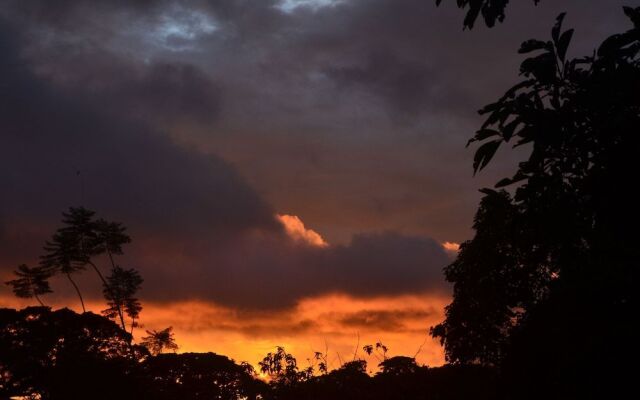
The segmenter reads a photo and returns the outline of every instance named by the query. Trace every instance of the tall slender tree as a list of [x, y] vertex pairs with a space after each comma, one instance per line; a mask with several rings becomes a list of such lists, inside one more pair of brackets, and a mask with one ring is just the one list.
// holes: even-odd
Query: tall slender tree
[[[84, 301], [77, 285], [71, 276], [85, 270], [88, 265], [92, 268], [103, 284], [104, 293], [109, 292], [111, 286], [94, 260], [100, 256], [106, 254], [112, 270], [116, 267], [114, 255], [123, 255], [122, 246], [132, 240], [126, 233], [126, 228], [120, 223], [107, 221], [101, 218], [95, 220], [95, 212], [82, 207], [70, 207], [68, 211], [63, 213], [62, 227], [58, 228], [44, 247], [45, 253], [41, 258], [41, 265], [55, 274], [62, 274], [70, 281], [79, 297], [84, 311], [85, 310]], [[123, 315], [123, 310], [119, 309], [116, 314]], [[108, 298], [116, 298], [119, 296], [115, 294]], [[120, 303], [116, 303], [118, 308]]]
[[[126, 331], [125, 314], [131, 318], [131, 333], [136, 325], [136, 321], [142, 308], [135, 295], [143, 281], [138, 272], [132, 269], [124, 270], [116, 264], [115, 256], [123, 254], [123, 245], [131, 242], [124, 226], [120, 223], [95, 218], [95, 212], [82, 207], [70, 207], [68, 211], [63, 213], [62, 224], [45, 244], [38, 268], [17, 271], [26, 276], [19, 275], [19, 279], [11, 281], [11, 285], [20, 289], [18, 292], [25, 295], [36, 292], [27, 290], [30, 282], [26, 279], [37, 277], [40, 289], [50, 291], [47, 279], [58, 274], [63, 275], [73, 287], [79, 298], [83, 311], [86, 309], [83, 296], [73, 276], [86, 270], [88, 265], [92, 268], [103, 284], [103, 293], [109, 306], [104, 313], [119, 318], [122, 329]], [[108, 257], [111, 273], [106, 279], [95, 260], [104, 255]]]
[[44, 249], [45, 253], [40, 258], [40, 265], [54, 274], [58, 273], [64, 275], [74, 288], [80, 300], [83, 311], [86, 311], [83, 297], [77, 284], [71, 276], [85, 270], [95, 252], [96, 235], [93, 217], [95, 213], [82, 207], [71, 207], [68, 212], [63, 213], [62, 225], [45, 244]]

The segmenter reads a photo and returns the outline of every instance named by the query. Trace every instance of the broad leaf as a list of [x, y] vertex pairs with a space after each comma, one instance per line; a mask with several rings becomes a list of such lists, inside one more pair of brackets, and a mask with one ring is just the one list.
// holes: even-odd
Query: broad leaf
[[562, 34], [557, 43], [556, 48], [559, 59], [564, 62], [566, 55], [567, 50], [573, 34], [575, 30], [571, 29]]
[[559, 14], [557, 18], [556, 19], [556, 23], [552, 29], [552, 36], [554, 43], [558, 43], [563, 21], [566, 15], [566, 13], [562, 12], [564, 13]]
[[474, 158], [473, 169], [474, 167], [474, 174], [483, 169], [488, 164], [495, 154], [501, 142], [500, 140], [496, 140], [483, 144], [476, 152]]
[[478, 141], [482, 141], [490, 137], [495, 136], [500, 136], [500, 132], [497, 131], [492, 129], [481, 129], [476, 132], [476, 134], [473, 138], [468, 141], [467, 146], [473, 142]]

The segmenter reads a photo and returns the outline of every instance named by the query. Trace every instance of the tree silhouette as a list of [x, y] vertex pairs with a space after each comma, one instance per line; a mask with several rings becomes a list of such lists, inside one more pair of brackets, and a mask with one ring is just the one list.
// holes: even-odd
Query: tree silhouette
[[266, 383], [258, 380], [248, 371], [244, 365], [238, 365], [227, 357], [211, 353], [192, 353], [174, 354], [170, 353], [149, 357], [143, 364], [145, 375], [150, 383], [146, 398], [154, 400], [170, 400], [179, 399], [183, 400], [212, 399], [231, 400], [242, 399], [255, 400], [267, 398], [268, 387]]
[[143, 399], [140, 388], [145, 384], [138, 371], [140, 363], [146, 357], [144, 348], [130, 345], [130, 335], [122, 330], [113, 322], [90, 312], [79, 314], [67, 309], [53, 311], [46, 307], [29, 307], [22, 310], [0, 309], [0, 398], [79, 399], [85, 398], [98, 399]]
[[[610, 397], [615, 382], [625, 375], [620, 356], [631, 346], [631, 315], [635, 315], [635, 258], [630, 252], [634, 246], [628, 234], [627, 213], [633, 209], [634, 153], [638, 147], [637, 134], [640, 124], [640, 8], [625, 7], [624, 11], [633, 23], [633, 29], [607, 38], [592, 56], [567, 60], [567, 50], [574, 31], [562, 31], [563, 13], [559, 16], [548, 40], [528, 40], [521, 45], [520, 54], [533, 54], [522, 62], [520, 70], [524, 80], [506, 92], [502, 98], [479, 111], [488, 117], [471, 142], [483, 142], [474, 155], [474, 172], [482, 170], [502, 145], [529, 146], [531, 153], [512, 176], [496, 183], [497, 190], [483, 189], [484, 196], [475, 218], [473, 239], [461, 245], [459, 256], [445, 271], [447, 280], [454, 284], [454, 301], [447, 307], [445, 321], [432, 329], [433, 336], [441, 338], [449, 362], [500, 365], [513, 382], [532, 389], [528, 395], [516, 391], [518, 398], [565, 398], [587, 393]], [[617, 371], [618, 378], [603, 368]]]
[[[219, 399], [286, 400], [290, 399], [373, 400], [399, 399], [414, 400], [429, 398], [446, 400], [493, 399], [494, 371], [478, 366], [446, 366], [439, 368], [429, 368], [417, 365], [412, 357], [392, 357], [382, 362], [380, 372], [372, 376], [366, 373], [366, 360], [356, 360], [346, 363], [339, 368], [317, 376], [308, 375], [297, 370], [297, 361], [281, 347], [266, 357], [267, 372], [276, 374], [270, 384], [256, 378], [254, 369], [244, 363], [237, 364], [229, 358], [212, 353], [150, 354], [144, 346], [131, 344], [131, 335], [108, 318], [88, 312], [79, 314], [67, 309], [53, 311], [47, 307], [29, 307], [22, 310], [0, 309], [0, 398], [83, 399], [147, 399], [151, 400], [178, 399]], [[164, 341], [170, 336], [170, 328], [156, 333]]]
[[[63, 212], [62, 226], [56, 230], [43, 247], [44, 253], [40, 258], [40, 279], [45, 280], [54, 275], [59, 274], [64, 275], [73, 287], [80, 300], [83, 311], [86, 311], [83, 297], [79, 288], [72, 276], [86, 270], [88, 265], [93, 269], [103, 284], [103, 292], [110, 308], [104, 311], [111, 315], [119, 317], [122, 326], [125, 330], [124, 313], [132, 318], [131, 331], [136, 326], [135, 322], [141, 309], [140, 303], [134, 296], [142, 281], [138, 273], [132, 270], [123, 270], [116, 265], [114, 256], [123, 254], [122, 246], [131, 242], [130, 238], [126, 233], [126, 228], [120, 223], [107, 221], [103, 219], [95, 219], [95, 212], [82, 207], [70, 207], [67, 212]], [[106, 279], [94, 261], [97, 257], [107, 254], [112, 272], [110, 278]], [[24, 284], [27, 282], [19, 279], [11, 282]], [[50, 290], [47, 282], [47, 290]]]
[[[505, 18], [505, 10], [510, 0], [456, 0], [457, 6], [462, 9], [467, 9], [466, 15], [464, 21], [464, 27], [467, 28], [472, 29], [478, 17], [482, 15], [487, 27], [493, 27], [496, 22], [503, 22]], [[443, 0], [436, 0], [436, 5], [439, 6]], [[534, 4], [538, 4], [540, 0], [533, 0]]]
[[89, 312], [78, 314], [68, 309], [52, 311], [49, 307], [29, 307], [22, 310], [0, 308], [0, 398], [67, 399], [134, 399], [139, 400], [188, 399], [265, 399], [270, 388], [263, 382], [258, 380], [245, 365], [239, 365], [226, 357], [211, 353], [161, 354], [153, 357], [143, 346], [131, 344], [131, 335], [107, 318]]
[[174, 352], [179, 348], [175, 341], [173, 330], [171, 326], [160, 331], [154, 330], [151, 331], [147, 330], [146, 332], [148, 336], [143, 337], [140, 344], [148, 349], [152, 355], [156, 355], [161, 354], [165, 348]]
[[54, 274], [61, 273], [67, 278], [74, 288], [80, 300], [83, 311], [86, 311], [82, 295], [71, 275], [84, 271], [87, 264], [91, 262], [91, 256], [96, 254], [95, 248], [96, 240], [95, 228], [93, 220], [94, 212], [81, 207], [71, 207], [68, 212], [63, 213], [62, 226], [53, 234], [51, 239], [46, 242], [44, 248], [45, 254], [40, 257], [41, 266], [49, 270]]
[[109, 307], [101, 312], [107, 317], [112, 319], [119, 318], [123, 330], [126, 330], [126, 325], [124, 315], [125, 314], [131, 318], [131, 323], [130, 327], [131, 333], [136, 325], [136, 321], [142, 308], [139, 300], [135, 297], [143, 281], [139, 273], [134, 269], [124, 269], [116, 265], [112, 270], [110, 275], [106, 279], [106, 283], [103, 289], [103, 293]]
[[415, 358], [404, 356], [397, 356], [386, 359], [380, 363], [381, 373], [386, 374], [396, 375], [397, 376], [416, 373], [420, 367], [416, 362]]
[[50, 274], [48, 270], [40, 267], [35, 267], [31, 268], [24, 264], [18, 266], [18, 269], [13, 273], [18, 277], [5, 283], [10, 286], [17, 297], [24, 298], [35, 298], [41, 306], [45, 306], [39, 296], [44, 294], [51, 293], [51, 291], [48, 280]]
[[301, 380], [309, 375], [309, 374], [299, 371], [296, 358], [291, 354], [286, 352], [285, 347], [278, 346], [275, 352], [270, 352], [258, 363], [261, 372], [269, 375], [273, 381], [281, 385], [290, 385]]

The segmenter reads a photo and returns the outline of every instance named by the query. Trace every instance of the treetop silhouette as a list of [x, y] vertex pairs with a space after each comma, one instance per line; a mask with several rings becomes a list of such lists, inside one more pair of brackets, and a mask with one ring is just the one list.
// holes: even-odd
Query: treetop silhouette
[[[613, 375], [594, 366], [616, 364], [615, 354], [630, 346], [631, 316], [634, 312], [635, 255], [630, 254], [633, 244], [628, 234], [627, 213], [634, 209], [633, 199], [634, 163], [640, 117], [640, 8], [623, 7], [632, 24], [631, 30], [607, 38], [592, 55], [571, 60], [566, 55], [574, 30], [562, 31], [563, 13], [559, 16], [548, 40], [530, 40], [523, 43], [519, 52], [530, 56], [521, 63], [520, 71], [524, 80], [507, 91], [498, 101], [483, 108], [480, 113], [488, 117], [469, 143], [481, 143], [476, 151], [473, 165], [474, 173], [482, 170], [500, 147], [508, 144], [514, 147], [526, 145], [531, 151], [527, 159], [520, 163], [514, 175], [498, 182], [495, 189], [482, 189], [483, 196], [474, 221], [475, 237], [461, 245], [457, 259], [444, 270], [447, 280], [453, 283], [454, 297], [447, 309], [444, 322], [432, 328], [432, 336], [442, 339], [449, 362], [462, 364], [509, 365], [509, 376], [522, 387], [534, 385], [538, 397], [553, 398], [588, 387], [583, 380], [600, 383], [591, 393], [604, 390]], [[564, 365], [563, 371], [575, 371], [569, 376], [560, 371], [541, 367], [532, 371], [527, 365], [547, 365]], [[580, 354], [590, 355], [592, 368], [587, 370]], [[529, 332], [554, 332], [535, 337]], [[544, 362], [539, 359], [543, 353], [548, 355]], [[531, 383], [536, 378], [545, 385]], [[595, 332], [594, 326], [606, 327]], [[523, 351], [533, 347], [540, 351]], [[544, 348], [555, 349], [551, 354]]]

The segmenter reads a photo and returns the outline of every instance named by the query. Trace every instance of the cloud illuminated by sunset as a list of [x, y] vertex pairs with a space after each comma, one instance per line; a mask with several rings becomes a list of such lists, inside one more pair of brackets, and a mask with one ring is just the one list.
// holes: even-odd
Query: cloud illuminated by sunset
[[301, 219], [297, 216], [293, 215], [280, 214], [275, 217], [283, 224], [288, 235], [296, 241], [303, 242], [313, 246], [322, 247], [328, 246], [328, 244], [322, 237], [322, 236], [312, 229], [307, 229]]
[[454, 258], [456, 257], [460, 249], [460, 244], [458, 243], [446, 241], [447, 242], [442, 243], [443, 248], [444, 248], [448, 255]]

